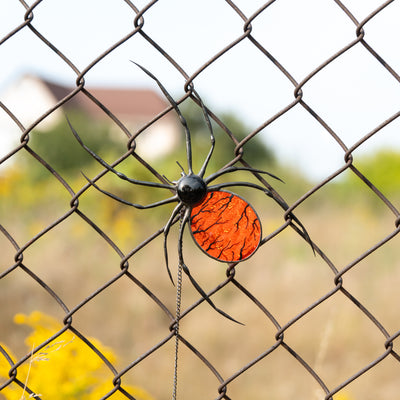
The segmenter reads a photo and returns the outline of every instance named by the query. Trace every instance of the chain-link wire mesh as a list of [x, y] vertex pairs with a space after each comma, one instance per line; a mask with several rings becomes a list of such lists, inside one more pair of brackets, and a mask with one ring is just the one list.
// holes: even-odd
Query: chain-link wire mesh
[[[152, 13], [168, 9], [168, 0], [137, 4], [128, 0], [112, 2], [111, 8], [122, 8], [132, 22], [131, 31], [114, 39], [107, 49], [75, 61], [68, 56], [71, 42], [57, 43], [41, 29], [41, 12], [47, 7], [72, 7], [71, 3], [40, 0], [30, 4], [20, 0], [21, 16], [0, 40], [0, 51], [24, 35], [30, 35], [70, 73], [70, 90], [27, 125], [23, 124], [24, 117], [5, 102], [0, 102], [2, 115], [20, 129], [20, 142], [2, 157], [1, 256], [1, 342], [2, 363], [7, 365], [7, 378], [3, 377], [0, 388], [20, 387], [17, 397], [50, 398], [36, 389], [33, 377], [21, 371], [36, 358], [47, 353], [47, 364], [55, 356], [49, 349], [67, 332], [108, 369], [107, 386], [98, 387], [97, 398], [142, 398], [128, 386], [134, 384], [151, 393], [155, 399], [169, 399], [173, 391], [176, 325], [176, 290], [165, 272], [163, 249], [164, 226], [172, 214], [172, 205], [143, 210], [115, 204], [86, 181], [80, 170], [101, 187], [112, 185], [122, 197], [149, 203], [167, 198], [156, 188], [146, 188], [121, 181], [99, 162], [88, 170], [79, 164], [73, 179], [52, 165], [50, 154], [43, 154], [33, 145], [35, 136], [50, 140], [38, 130], [61, 109], [75, 126], [76, 121], [67, 108], [79, 98], [104, 116], [112, 132], [98, 152], [109, 164], [134, 179], [167, 183], [179, 178], [181, 171], [174, 161], [187, 161], [174, 153], [168, 167], [142, 154], [136, 146], [152, 127], [168, 119], [179, 120], [167, 100], [155, 115], [131, 130], [90, 84], [91, 74], [127, 44], [141, 43], [158, 58], [160, 65], [150, 65], [141, 54], [132, 54], [132, 60], [140, 62], [168, 87], [158, 71], [169, 67], [185, 92], [174, 100], [181, 106], [191, 102], [202, 117], [201, 95], [214, 128], [219, 128], [233, 145], [228, 164], [267, 170], [283, 179], [285, 184], [258, 173], [244, 173], [243, 178], [267, 189], [274, 196], [262, 196], [253, 188], [243, 188], [261, 217], [264, 235], [256, 254], [242, 263], [221, 264], [198, 252], [186, 233], [182, 244], [187, 267], [214, 304], [242, 324], [233, 323], [216, 312], [183, 275], [177, 358], [176, 398], [201, 399], [378, 399], [397, 399], [399, 390], [399, 355], [395, 347], [400, 331], [397, 305], [399, 274], [397, 239], [400, 222], [396, 194], [385, 193], [357, 163], [359, 152], [396, 124], [400, 111], [387, 109], [386, 117], [367, 129], [359, 119], [360, 131], [355, 141], [346, 137], [346, 122], [338, 123], [307, 91], [313, 85], [327, 85], [325, 73], [334, 65], [347, 65], [347, 55], [355, 51], [379, 68], [380, 73], [389, 78], [394, 91], [398, 91], [400, 80], [396, 67], [385, 61], [384, 53], [366, 40], [369, 27], [386, 13], [399, 13], [399, 1], [385, 1], [361, 19], [351, 13], [351, 3], [337, 1], [323, 2], [345, 20], [348, 28], [340, 47], [329, 46], [324, 59], [295, 78], [282, 50], [277, 57], [274, 32], [267, 37], [258, 36], [257, 24], [267, 24], [283, 4], [290, 13], [291, 2], [279, 0], [256, 5], [229, 1], [219, 2], [217, 15], [212, 1], [204, 5], [211, 21], [203, 21], [204, 29], [215, 29], [217, 43], [202, 42], [203, 33], [180, 31], [180, 22], [197, 19], [190, 6], [183, 2], [163, 19], [163, 30], [177, 30], [177, 38], [187, 36], [186, 59], [174, 58], [174, 43], [165, 43], [161, 35], [152, 34]], [[255, 161], [247, 146], [260, 137], [267, 143], [269, 133], [292, 118], [297, 111], [316, 123], [319, 134], [334, 144], [342, 162], [317, 183], [300, 185], [301, 178], [283, 164]], [[207, 81], [215, 70], [222, 85], [242, 88], [241, 97], [250, 99], [257, 96], [272, 105], [276, 98], [264, 88], [263, 76], [257, 76], [259, 87], [243, 87], [241, 83], [252, 73], [252, 59], [244, 62], [247, 68], [234, 78], [227, 78], [231, 53], [239, 53], [249, 47], [262, 67], [284, 80], [292, 98], [276, 99], [276, 103], [244, 137], [238, 137], [216, 108], [207, 102]], [[55, 317], [63, 326], [27, 351], [22, 343], [27, 331], [13, 323], [13, 315], [39, 310]], [[300, 125], [283, 134], [288, 148], [307, 153], [306, 158], [327, 157]], [[178, 224], [172, 224], [167, 238], [172, 276], [178, 272]], [[82, 31], [82, 42], [97, 34], [72, 21], [64, 21], [62, 12], [53, 16], [55, 24]], [[317, 2], [304, 2], [303, 9], [328, 27], [328, 15], [319, 16]], [[46, 175], [44, 183], [18, 167], [28, 160]], [[353, 203], [349, 193], [339, 194], [341, 181], [350, 178], [359, 194]], [[279, 35], [304, 29], [301, 18], [292, 30], [282, 20]], [[236, 24], [235, 34], [224, 35], [224, 18], [232, 18]], [[200, 47], [210, 50], [206, 59], [194, 66], [192, 61]], [[119, 351], [120, 357], [116, 362], [96, 339]], [[65, 117], [62, 131], [75, 142], [76, 152], [83, 149], [73, 137]], [[340, 85], [342, 79], [362, 68], [361, 64], [353, 72], [344, 70], [330, 86]], [[296, 37], [288, 33], [287, 52], [295, 51]], [[365, 215], [364, 201], [372, 202], [375, 216]], [[354, 96], [352, 86], [341, 88], [343, 98]], [[194, 157], [204, 158], [193, 140]], [[17, 171], [24, 171], [25, 186], [18, 192], [22, 180]], [[146, 84], [155, 84], [146, 74], [139, 75]], [[89, 135], [76, 128], [84, 143]], [[97, 2], [89, 19], [97, 19]], [[5, 201], [9, 191], [20, 197]], [[216, 160], [211, 168], [226, 168]], [[70, 370], [81, 368], [72, 361]], [[67, 398], [86, 398], [76, 393]], [[237, 179], [225, 174], [226, 182]], [[108, 146], [118, 146], [110, 154]], [[130, 65], [134, 74], [141, 70]], [[312, 43], [302, 43], [303, 50]]]

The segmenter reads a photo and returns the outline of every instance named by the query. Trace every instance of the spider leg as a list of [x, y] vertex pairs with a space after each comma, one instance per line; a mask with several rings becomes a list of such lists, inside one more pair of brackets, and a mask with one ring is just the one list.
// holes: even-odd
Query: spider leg
[[155, 182], [149, 182], [137, 180], [128, 177], [124, 174], [116, 170], [110, 165], [107, 163], [98, 155], [85, 145], [80, 137], [67, 118], [67, 121], [72, 132], [74, 136], [81, 146], [97, 161], [104, 167], [111, 172], [118, 176], [119, 178], [129, 182], [135, 184], [146, 186], [162, 188], [170, 189], [174, 186]]
[[206, 124], [210, 133], [210, 137], [211, 145], [210, 149], [202, 166], [198, 174], [202, 179], [204, 175], [209, 162], [214, 150], [215, 146], [215, 138], [210, 118], [206, 108], [198, 93], [194, 91], [193, 91], [196, 95], [196, 97], [202, 109]]
[[164, 254], [165, 262], [168, 274], [171, 281], [173, 285], [175, 285], [172, 276], [169, 266], [168, 256], [167, 243], [167, 238], [170, 228], [173, 224], [175, 219], [181, 210], [184, 204], [180, 203], [175, 207], [175, 208], [172, 213], [172, 214], [164, 228]]
[[179, 262], [184, 272], [188, 277], [190, 281], [194, 287], [202, 297], [213, 309], [226, 318], [238, 324], [243, 325], [242, 323], [236, 320], [228, 314], [222, 310], [215, 306], [215, 305], [209, 297], [200, 286], [191, 274], [183, 259], [183, 252], [182, 248], [184, 228], [187, 223], [188, 223], [190, 215], [190, 208], [187, 208], [181, 222], [180, 231], [179, 229], [178, 248]]
[[163, 200], [146, 205], [143, 205], [130, 202], [119, 197], [105, 190], [100, 188], [95, 182], [90, 179], [82, 172], [82, 174], [89, 183], [99, 191], [111, 198], [120, 202], [120, 203], [134, 207], [138, 209], [147, 209], [156, 207], [162, 205], [178, 201], [178, 199], [177, 195], [174, 196]]
[[189, 129], [186, 120], [182, 114], [177, 104], [170, 94], [158, 79], [158, 78], [145, 68], [139, 64], [133, 61], [130, 61], [137, 66], [152, 79], [155, 81], [177, 114], [179, 118], [180, 122], [184, 129], [186, 141], [186, 147], [188, 166], [188, 173], [189, 175], [193, 173], [192, 168], [192, 153], [191, 138]]
[[223, 175], [227, 173], [238, 171], [247, 171], [257, 173], [266, 174], [273, 178], [283, 182], [280, 178], [266, 171], [258, 169], [246, 167], [240, 167], [232, 166], [225, 169], [219, 171], [211, 175], [204, 180], [207, 184], [211, 182], [222, 175]]
[[226, 182], [214, 185], [208, 186], [208, 191], [216, 191], [221, 189], [222, 188], [236, 186], [241, 186], [254, 188], [258, 190], [262, 191], [269, 196], [275, 199], [271, 191], [267, 188], [257, 184], [250, 182], [243, 182], [240, 181], [236, 182]]

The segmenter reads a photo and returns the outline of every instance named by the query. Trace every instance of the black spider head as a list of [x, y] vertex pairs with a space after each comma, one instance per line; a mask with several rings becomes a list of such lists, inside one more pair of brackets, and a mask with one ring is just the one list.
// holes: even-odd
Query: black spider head
[[187, 206], [191, 207], [196, 205], [202, 202], [206, 195], [207, 191], [207, 186], [204, 180], [200, 176], [193, 174], [183, 175], [180, 179], [177, 184], [177, 193], [179, 200]]

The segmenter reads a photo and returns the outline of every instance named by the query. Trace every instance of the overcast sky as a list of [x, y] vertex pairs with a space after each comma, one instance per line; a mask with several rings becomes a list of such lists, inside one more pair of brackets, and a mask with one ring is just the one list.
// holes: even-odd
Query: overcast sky
[[[303, 98], [329, 125], [349, 147], [385, 120], [400, 110], [400, 84], [361, 44], [357, 44], [306, 83], [303, 89]], [[277, 0], [252, 22], [253, 35], [290, 73], [298, 83], [328, 58], [356, 38], [356, 27], [333, 0]], [[233, 112], [247, 123], [250, 129], [254, 129], [294, 100], [294, 87], [275, 65], [246, 39], [219, 59], [196, 78], [194, 86], [214, 111]], [[189, 76], [219, 51], [243, 33], [243, 22], [227, 3], [221, 0], [161, 0], [145, 13], [144, 31], [174, 58]], [[34, 11], [33, 26], [54, 44], [81, 70], [106, 49], [131, 31], [134, 14], [123, 0], [43, 0]], [[343, 151], [324, 129], [299, 104], [260, 133], [263, 139], [276, 153], [278, 158], [300, 168], [312, 177], [320, 179], [343, 165]], [[104, 86], [116, 85], [125, 87], [144, 86], [154, 87], [153, 82], [128, 61], [134, 60], [152, 71], [176, 97], [183, 93], [184, 79], [160, 54], [139, 35], [136, 35], [94, 67], [85, 77], [87, 85]], [[0, 93], [21, 74], [29, 72], [66, 84], [73, 85], [76, 77], [73, 71], [26, 27], [0, 46]], [[399, 31], [400, 11], [400, 0], [395, 0], [365, 25], [365, 39], [394, 70], [400, 73]], [[0, 0], [0, 38], [23, 22], [24, 9], [18, 0]], [[395, 120], [354, 154], [375, 150], [380, 146], [388, 146], [400, 149], [400, 122]], [[343, 0], [343, 4], [352, 12], [359, 22], [381, 5], [383, 1], [363, 0]], [[263, 4], [259, 0], [239, 0], [234, 3], [249, 17]], [[140, 9], [146, 1], [133, 2]]]

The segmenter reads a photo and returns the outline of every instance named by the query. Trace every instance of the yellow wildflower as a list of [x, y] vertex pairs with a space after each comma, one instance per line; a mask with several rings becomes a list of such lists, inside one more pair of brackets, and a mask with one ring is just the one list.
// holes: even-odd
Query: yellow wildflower
[[[22, 365], [18, 367], [17, 374], [18, 379], [23, 382], [32, 390], [46, 399], [71, 400], [97, 400], [113, 389], [112, 373], [96, 353], [71, 331], [67, 330], [33, 355]], [[63, 326], [55, 319], [35, 310], [28, 316], [21, 314], [17, 314], [14, 319], [15, 323], [27, 325], [34, 331], [24, 340], [30, 351], [35, 348], [55, 334], [61, 331]], [[9, 400], [20, 400], [29, 398], [29, 393], [13, 382], [0, 393], [0, 397]], [[93, 345], [112, 363], [116, 362], [116, 357], [112, 350], [104, 346], [96, 339], [88, 338]], [[154, 400], [142, 388], [124, 385], [124, 389], [130, 393], [138, 400]], [[7, 379], [10, 366], [6, 359], [0, 353], [0, 376]], [[127, 398], [118, 391], [110, 398], [114, 400]], [[15, 358], [7, 347], [2, 345], [9, 355], [15, 360]]]

